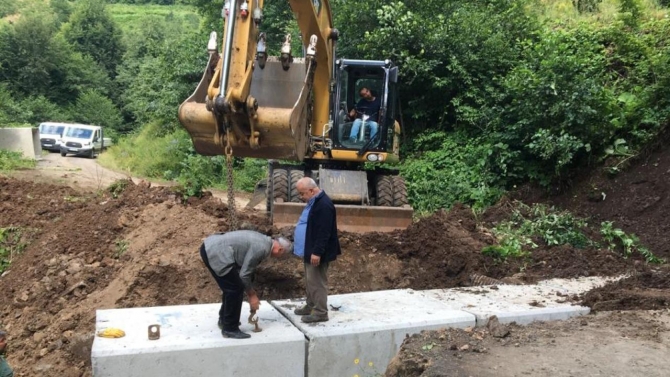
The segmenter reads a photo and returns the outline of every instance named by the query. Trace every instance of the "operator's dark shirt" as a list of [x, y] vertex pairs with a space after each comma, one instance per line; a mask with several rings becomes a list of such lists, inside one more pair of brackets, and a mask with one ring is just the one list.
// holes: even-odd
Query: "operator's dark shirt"
[[355, 107], [359, 113], [364, 113], [362, 114], [370, 115], [374, 120], [378, 118], [381, 105], [381, 100], [378, 95], [373, 101], [369, 101], [364, 98], [358, 101]]

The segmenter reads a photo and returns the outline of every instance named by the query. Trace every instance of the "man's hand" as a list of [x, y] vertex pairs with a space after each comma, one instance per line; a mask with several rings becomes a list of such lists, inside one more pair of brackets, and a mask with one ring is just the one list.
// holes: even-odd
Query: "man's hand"
[[312, 254], [311, 256], [311, 260], [310, 261], [312, 266], [318, 266], [320, 262], [320, 256]]
[[248, 300], [249, 298], [250, 310], [253, 311], [259, 311], [260, 301], [257, 295], [255, 294], [251, 294], [253, 295], [249, 295]]

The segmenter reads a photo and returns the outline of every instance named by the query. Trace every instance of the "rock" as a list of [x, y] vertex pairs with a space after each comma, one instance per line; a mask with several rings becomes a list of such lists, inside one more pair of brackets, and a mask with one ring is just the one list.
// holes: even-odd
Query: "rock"
[[39, 343], [46, 338], [46, 334], [45, 334], [42, 332], [37, 332], [33, 334], [33, 340], [37, 343]]
[[48, 374], [43, 372], [46, 372], [52, 369], [52, 364], [40, 364], [38, 365], [33, 367], [33, 370], [36, 372], [40, 375], [50, 375]]
[[48, 347], [50, 351], [54, 351], [59, 349], [63, 346], [63, 342], [61, 339], [57, 339], [57, 340], [49, 344], [49, 347]]
[[468, 345], [464, 345], [460, 347], [459, 348], [460, 351], [465, 351], [469, 349], [471, 347]]
[[486, 326], [488, 330], [491, 335], [497, 338], [504, 338], [509, 335], [510, 332], [507, 327], [501, 324], [496, 316], [490, 317]]
[[46, 348], [42, 348], [39, 352], [40, 357], [43, 357], [49, 353], [49, 350]]
[[71, 261], [66, 270], [68, 274], [73, 275], [81, 271], [82, 269], [82, 265], [79, 261], [75, 260], [76, 261]]

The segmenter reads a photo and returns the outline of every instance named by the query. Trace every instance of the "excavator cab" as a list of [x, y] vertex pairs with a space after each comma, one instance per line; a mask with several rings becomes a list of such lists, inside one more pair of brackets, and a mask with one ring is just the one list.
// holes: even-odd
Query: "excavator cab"
[[[394, 126], [396, 115], [396, 105], [397, 68], [389, 61], [373, 61], [340, 59], [336, 61], [335, 77], [336, 87], [333, 93], [333, 102], [330, 106], [334, 113], [331, 134], [333, 149], [337, 149], [378, 152], [387, 152], [393, 145]], [[366, 91], [370, 92], [368, 98], [360, 95]]]

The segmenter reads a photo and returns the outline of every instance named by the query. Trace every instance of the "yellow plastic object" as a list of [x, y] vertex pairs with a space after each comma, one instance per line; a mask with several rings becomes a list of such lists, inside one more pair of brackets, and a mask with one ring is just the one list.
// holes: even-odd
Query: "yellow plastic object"
[[125, 336], [126, 335], [124, 331], [120, 329], [116, 328], [107, 328], [103, 330], [102, 330], [97, 333], [98, 336], [106, 338], [121, 338]]

